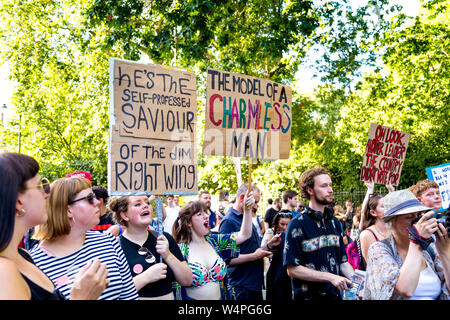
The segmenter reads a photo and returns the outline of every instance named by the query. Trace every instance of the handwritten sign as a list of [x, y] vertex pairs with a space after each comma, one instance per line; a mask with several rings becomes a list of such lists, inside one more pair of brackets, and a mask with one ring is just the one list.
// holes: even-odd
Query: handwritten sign
[[164, 194], [197, 194], [197, 160], [195, 139], [197, 106], [196, 99], [196, 78], [191, 72], [152, 64], [144, 64], [118, 59], [110, 59], [110, 135], [108, 165], [108, 187], [111, 195]]
[[439, 186], [439, 190], [442, 198], [442, 202], [441, 211], [445, 210], [449, 207], [450, 203], [450, 163], [446, 163], [441, 165], [427, 168], [426, 169], [428, 179], [436, 182]]
[[399, 131], [395, 129], [372, 123], [371, 123], [368, 136], [360, 177], [362, 181], [369, 181], [378, 184], [390, 184], [397, 187], [399, 182], [410, 137], [409, 133]]
[[247, 157], [255, 159], [284, 159], [289, 158], [292, 120], [292, 91], [291, 87], [268, 80], [234, 73], [209, 69], [207, 75], [206, 116], [205, 123], [205, 131], [203, 147], [203, 155], [217, 155], [239, 157]]

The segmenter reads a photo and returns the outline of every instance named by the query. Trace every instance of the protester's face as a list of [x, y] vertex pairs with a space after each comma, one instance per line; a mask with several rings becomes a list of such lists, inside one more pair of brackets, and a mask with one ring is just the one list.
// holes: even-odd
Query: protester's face
[[395, 231], [400, 234], [402, 233], [407, 234], [408, 232], [406, 228], [410, 226], [412, 221], [417, 218], [418, 213], [416, 211], [415, 213], [403, 214], [398, 216], [394, 218], [395, 220], [393, 221], [392, 226]]
[[207, 207], [209, 209], [211, 205], [211, 195], [206, 193], [205, 193], [203, 194], [202, 194], [199, 200], [204, 203]]
[[40, 187], [41, 179], [40, 175], [38, 174], [25, 182], [26, 189], [24, 193], [18, 195], [18, 197], [22, 203], [27, 219], [29, 219], [29, 226], [35, 226], [44, 223], [47, 219], [45, 199], [47, 199], [49, 195]]
[[377, 206], [375, 211], [373, 210], [370, 211], [370, 212], [375, 218], [379, 218], [381, 219], [384, 215], [384, 198], [380, 198], [378, 201]]
[[287, 228], [287, 226], [290, 220], [289, 218], [280, 218], [278, 225], [278, 230], [282, 232], [285, 232]]
[[279, 211], [281, 209], [282, 205], [282, 204], [281, 200], [279, 200], [275, 202], [275, 206]]
[[209, 221], [209, 214], [203, 211], [200, 211], [192, 216], [190, 226], [191, 227], [193, 232], [194, 232], [199, 236], [204, 236], [208, 234], [210, 230]]
[[292, 208], [296, 208], [297, 204], [298, 201], [297, 196], [295, 196], [291, 198], [288, 198], [288, 205]]
[[[86, 199], [75, 202], [69, 205], [69, 209], [72, 219], [73, 224], [81, 227], [87, 230], [91, 229], [93, 227], [99, 223], [100, 211], [99, 205], [100, 203], [98, 199], [94, 197], [91, 203]], [[90, 188], [88, 188], [81, 191], [73, 197], [73, 200], [81, 199], [87, 196], [94, 191]]]
[[147, 197], [148, 196], [130, 196], [129, 198], [128, 211], [124, 215], [128, 220], [124, 219], [131, 225], [134, 226], [138, 226], [147, 227], [151, 223], [152, 219], [152, 208]]
[[441, 195], [438, 188], [430, 188], [423, 192], [423, 194], [418, 199], [423, 205], [436, 210], [439, 210], [441, 206], [442, 202], [442, 200]]
[[312, 192], [312, 196], [315, 198], [316, 202], [322, 205], [328, 205], [332, 203], [333, 201], [333, 195], [332, 182], [330, 176], [326, 174], [320, 174], [322, 175], [315, 176], [314, 179], [314, 186]]
[[300, 212], [304, 210], [305, 208], [305, 206], [303, 202], [299, 202], [297, 205], [297, 210]]
[[253, 206], [253, 210], [255, 210], [255, 212], [258, 208], [258, 204], [260, 200], [260, 198], [261, 196], [259, 191], [258, 190], [254, 190], [253, 193], [253, 195], [255, 202]]

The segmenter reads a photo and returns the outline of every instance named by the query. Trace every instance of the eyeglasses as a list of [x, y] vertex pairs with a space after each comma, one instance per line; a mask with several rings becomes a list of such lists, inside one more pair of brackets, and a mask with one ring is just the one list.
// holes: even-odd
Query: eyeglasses
[[47, 194], [51, 193], [50, 192], [50, 183], [48, 179], [42, 177], [41, 182], [39, 185], [32, 186], [25, 189], [27, 189], [38, 188], [42, 190]]
[[90, 204], [94, 204], [94, 199], [96, 199], [96, 197], [94, 193], [89, 193], [87, 196], [77, 199], [69, 201], [68, 203], [69, 205], [79, 201], [85, 200], [89, 200], [88, 201]]
[[138, 254], [141, 255], [146, 255], [145, 260], [147, 263], [151, 264], [155, 262], [156, 260], [154, 255], [145, 247], [142, 247], [138, 250]]

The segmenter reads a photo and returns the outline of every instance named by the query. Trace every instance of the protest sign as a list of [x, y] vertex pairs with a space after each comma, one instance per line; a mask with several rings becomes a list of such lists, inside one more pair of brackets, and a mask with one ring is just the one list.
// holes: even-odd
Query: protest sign
[[111, 195], [164, 194], [193, 194], [197, 192], [197, 161], [195, 136], [197, 107], [196, 98], [196, 78], [191, 72], [152, 64], [145, 64], [111, 58], [110, 63], [110, 134], [108, 164], [108, 187]]
[[292, 120], [292, 87], [268, 80], [230, 72], [208, 69], [207, 82], [205, 131], [203, 147], [203, 154], [239, 157], [247, 157], [251, 159], [265, 159], [272, 160], [289, 158]]
[[378, 184], [390, 184], [393, 186], [398, 186], [404, 161], [406, 156], [406, 152], [411, 134], [377, 124], [371, 122], [369, 130], [368, 138], [365, 150], [360, 178], [363, 181], [369, 181]]
[[88, 179], [90, 182], [91, 180], [91, 175], [90, 171], [85, 171], [83, 172], [79, 172], [67, 174], [66, 173], [66, 177], [82, 177]]
[[442, 202], [441, 211], [445, 210], [449, 207], [450, 203], [450, 163], [442, 164], [442, 165], [426, 168], [427, 178], [436, 182], [439, 186], [439, 191], [442, 198]]

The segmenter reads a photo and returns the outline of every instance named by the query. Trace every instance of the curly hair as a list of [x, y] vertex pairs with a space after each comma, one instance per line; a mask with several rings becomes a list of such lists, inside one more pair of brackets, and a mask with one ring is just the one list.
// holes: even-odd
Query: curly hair
[[410, 189], [416, 197], [417, 198], [421, 197], [423, 193], [427, 190], [431, 188], [435, 188], [439, 189], [439, 185], [434, 181], [425, 179], [427, 180], [422, 180], [418, 182], [413, 186]]
[[330, 172], [326, 169], [320, 166], [316, 166], [315, 168], [309, 169], [301, 174], [299, 181], [299, 187], [302, 198], [310, 199], [310, 196], [307, 190], [308, 187], [312, 189], [314, 188], [314, 178], [319, 175], [325, 174], [330, 176]]

